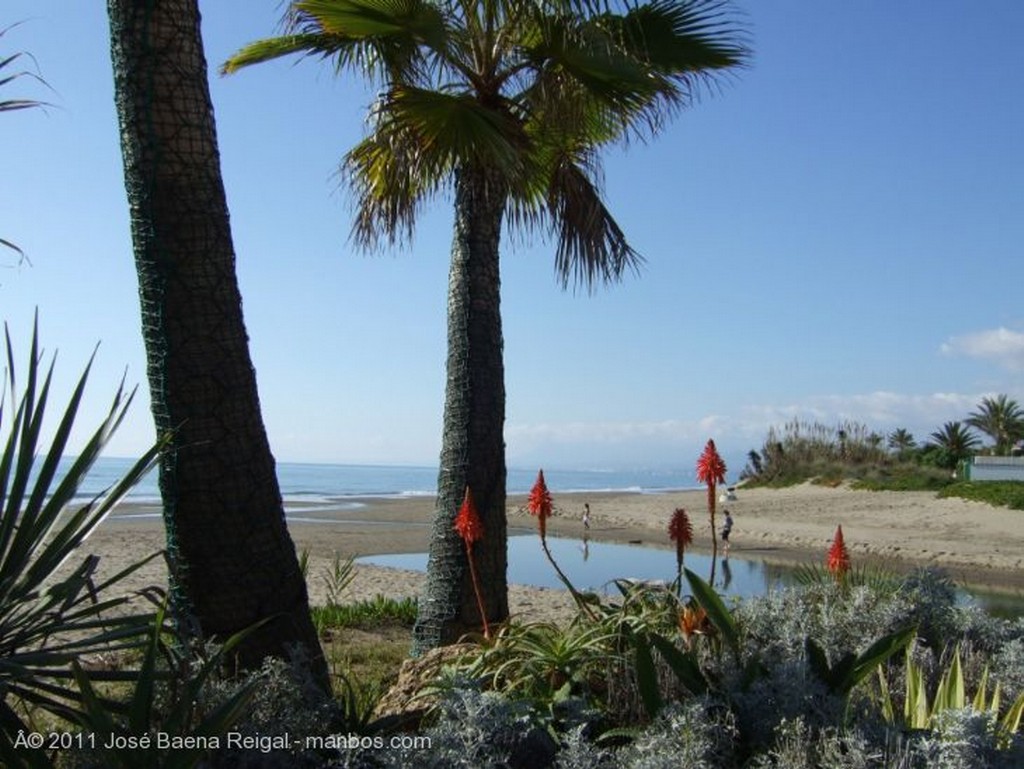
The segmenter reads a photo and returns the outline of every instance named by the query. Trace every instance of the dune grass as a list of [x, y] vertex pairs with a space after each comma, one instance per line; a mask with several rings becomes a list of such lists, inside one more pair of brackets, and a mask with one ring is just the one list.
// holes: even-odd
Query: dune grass
[[939, 497], [957, 497], [972, 501], [984, 502], [996, 506], [1004, 506], [1014, 510], [1024, 510], [1024, 482], [1002, 481], [960, 481], [948, 485], [939, 492]]

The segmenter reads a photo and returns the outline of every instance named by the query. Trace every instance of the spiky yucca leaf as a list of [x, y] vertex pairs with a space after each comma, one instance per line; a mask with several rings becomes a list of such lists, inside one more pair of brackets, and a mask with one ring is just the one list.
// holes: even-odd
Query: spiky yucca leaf
[[[258, 679], [252, 679], [239, 685], [222, 703], [204, 708], [203, 690], [208, 680], [224, 667], [225, 660], [244, 639], [273, 618], [267, 618], [233, 635], [211, 655], [203, 657], [192, 656], [188, 643], [179, 638], [169, 641], [165, 637], [166, 601], [156, 612], [140, 666], [122, 718], [115, 718], [109, 703], [100, 696], [93, 685], [94, 675], [83, 670], [76, 660], [72, 665], [75, 680], [82, 693], [83, 709], [74, 719], [87, 733], [111, 735], [128, 738], [159, 734], [181, 739], [183, 747], [174, 747], [156, 759], [151, 751], [139, 751], [126, 739], [122, 743], [112, 742], [101, 750], [106, 766], [142, 769], [154, 765], [155, 760], [165, 769], [191, 769], [209, 757], [201, 739], [190, 739], [224, 734], [244, 717], [255, 695]], [[173, 688], [169, 706], [156, 708], [156, 696], [160, 682]]]
[[47, 446], [40, 445], [54, 366], [41, 370], [37, 328], [34, 328], [24, 386], [18, 387], [13, 345], [6, 329], [7, 369], [0, 405], [0, 688], [8, 696], [0, 701], [0, 742], [8, 743], [24, 725], [15, 707], [20, 702], [35, 705], [66, 719], [74, 715], [76, 703], [82, 702], [78, 691], [70, 686], [72, 661], [90, 654], [135, 648], [143, 644], [155, 617], [154, 612], [123, 610], [133, 596], [112, 594], [118, 583], [150, 559], [134, 565], [101, 582], [96, 579], [97, 558], [88, 555], [75, 569], [64, 568], [88, 537], [130, 489], [153, 467], [161, 446], [149, 450], [118, 483], [75, 510], [74, 501], [81, 484], [129, 407], [133, 396], [119, 387], [106, 418], [90, 437], [69, 469], [61, 476], [59, 469], [84, 392], [90, 366], [82, 374]]

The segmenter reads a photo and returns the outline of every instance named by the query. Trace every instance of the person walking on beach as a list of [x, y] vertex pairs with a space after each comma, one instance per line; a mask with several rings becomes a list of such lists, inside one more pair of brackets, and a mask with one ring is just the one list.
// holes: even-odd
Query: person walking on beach
[[582, 518], [582, 522], [585, 529], [590, 529], [590, 508], [589, 503], [584, 503], [584, 510]]
[[730, 551], [730, 536], [733, 525], [733, 519], [730, 511], [726, 508], [725, 513], [725, 521], [721, 533], [721, 537], [724, 544], [724, 555], [727, 559]]

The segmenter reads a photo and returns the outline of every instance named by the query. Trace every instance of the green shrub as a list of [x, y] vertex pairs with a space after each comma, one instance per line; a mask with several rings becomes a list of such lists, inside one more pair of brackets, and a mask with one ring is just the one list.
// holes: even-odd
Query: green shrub
[[1024, 482], [1002, 481], [961, 481], [948, 485], [940, 491], [939, 496], [945, 498], [952, 497], [987, 503], [991, 505], [1008, 507], [1015, 510], [1024, 510]]
[[950, 485], [952, 481], [947, 471], [936, 468], [914, 464], [901, 464], [891, 466], [875, 468], [853, 482], [852, 488], [874, 491], [938, 491]]
[[410, 597], [395, 599], [378, 594], [373, 599], [365, 599], [349, 604], [331, 603], [325, 606], [310, 607], [314, 623], [320, 633], [333, 628], [352, 627], [368, 627], [384, 623], [392, 623], [412, 627], [417, 615], [417, 599]]

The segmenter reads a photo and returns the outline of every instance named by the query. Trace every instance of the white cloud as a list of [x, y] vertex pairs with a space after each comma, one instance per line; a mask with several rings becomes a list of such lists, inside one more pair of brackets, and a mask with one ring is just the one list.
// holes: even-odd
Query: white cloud
[[940, 347], [943, 353], [949, 355], [958, 355], [989, 360], [1012, 370], [1024, 370], [1024, 333], [1011, 330], [1004, 327], [951, 337]]
[[908, 394], [881, 391], [861, 394], [812, 396], [797, 403], [754, 404], [739, 407], [730, 415], [712, 414], [691, 419], [670, 419], [658, 421], [587, 421], [535, 423], [509, 423], [506, 428], [510, 465], [557, 463], [564, 467], [605, 464], [610, 466], [684, 464], [694, 460], [708, 438], [713, 438], [731, 467], [741, 468], [749, 449], [760, 449], [770, 427], [781, 427], [793, 419], [833, 426], [845, 421], [861, 424], [884, 435], [897, 428], [907, 428], [921, 443], [948, 421], [963, 420], [988, 393], [950, 393]]

